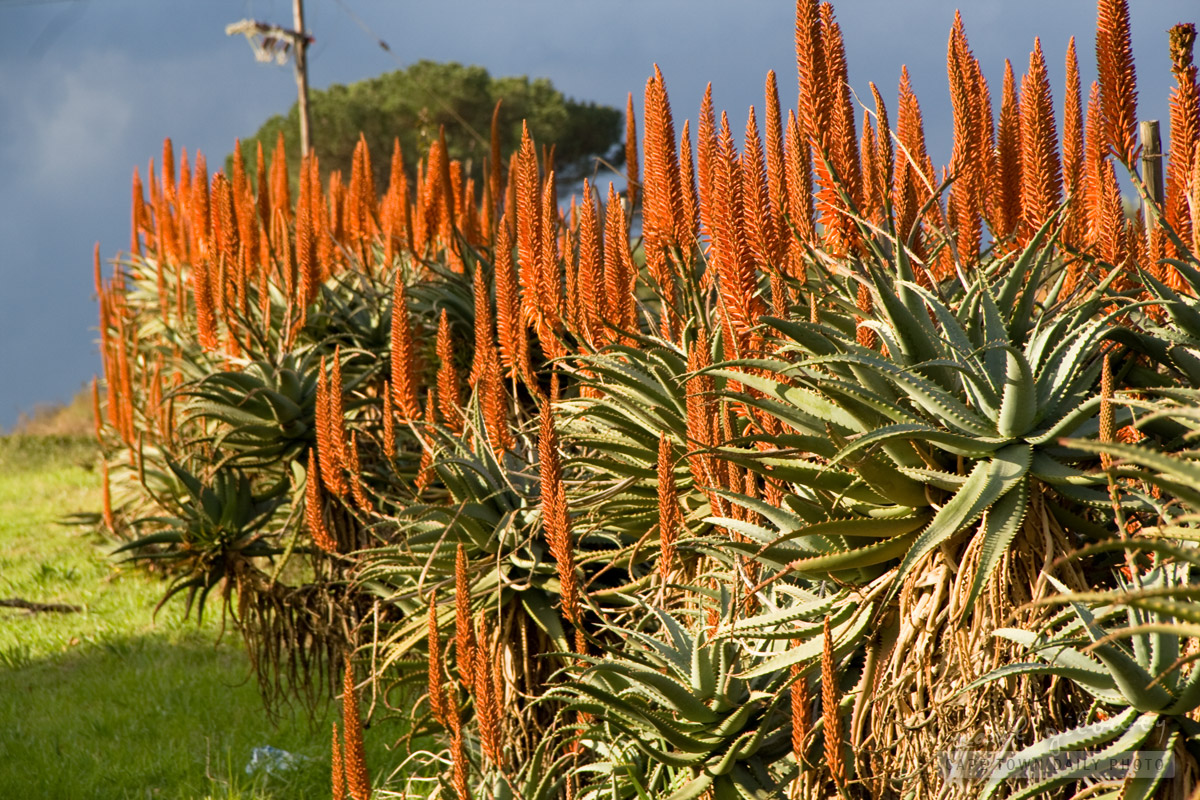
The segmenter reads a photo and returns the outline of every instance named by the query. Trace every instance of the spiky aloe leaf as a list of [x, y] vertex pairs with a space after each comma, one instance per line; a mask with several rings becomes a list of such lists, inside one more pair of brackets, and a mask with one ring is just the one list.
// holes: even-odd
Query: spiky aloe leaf
[[[787, 670], [795, 663], [813, 662], [821, 656], [824, 641], [820, 637], [815, 636], [783, 652], [767, 658], [761, 663], [743, 673], [740, 677], [750, 679], [774, 673], [781, 673]], [[836, 653], [842, 654], [857, 647], [861, 642], [863, 633], [869, 622], [874, 606], [870, 602], [854, 610], [837, 624], [831, 618], [831, 635], [833, 639]]]
[[1019, 481], [1015, 487], [1007, 492], [986, 511], [983, 529], [979, 535], [984, 536], [978, 561], [967, 598], [963, 609], [972, 609], [983, 588], [1019, 530], [1027, 512], [1030, 492], [1030, 480], [1026, 477]]
[[[1106, 642], [1107, 633], [1096, 624], [1095, 618], [1090, 609], [1072, 600], [1069, 604], [1083, 623], [1083, 629], [1092, 642], [1092, 650], [1097, 658], [1104, 663], [1111, 673], [1115, 683], [1132, 707], [1142, 711], [1159, 711], [1170, 706], [1176, 699], [1160, 684], [1154, 684], [1154, 679], [1143, 666], [1121, 648]], [[1046, 577], [1062, 593], [1069, 598], [1070, 592], [1064, 585], [1052, 576]]]
[[1013, 437], [1022, 436], [1030, 430], [1036, 421], [1038, 409], [1036, 398], [1036, 385], [1029, 365], [1022, 353], [1006, 345], [1003, 349], [1006, 361], [1006, 367], [1003, 392], [997, 423], [997, 430], [1001, 437]]
[[1030, 464], [1032, 449], [1028, 444], [1021, 443], [1007, 446], [995, 454], [993, 458], [977, 463], [960, 490], [941, 509], [912, 545], [901, 564], [892, 591], [892, 595], [898, 592], [904, 579], [924, 557], [939, 545], [974, 521], [1002, 497], [1024, 480]]
[[[1021, 750], [992, 773], [979, 796], [980, 800], [989, 800], [1003, 784], [1019, 770], [1022, 764], [1060, 752], [1092, 747], [1109, 742], [1117, 738], [1133, 725], [1139, 719], [1137, 710], [1129, 708], [1111, 719], [1089, 725], [1081, 726], [1069, 731], [1049, 737]], [[1152, 719], [1149, 727], [1144, 726], [1146, 736], [1152, 728]], [[1056, 776], [1052, 776], [1046, 780], [1053, 781]]]

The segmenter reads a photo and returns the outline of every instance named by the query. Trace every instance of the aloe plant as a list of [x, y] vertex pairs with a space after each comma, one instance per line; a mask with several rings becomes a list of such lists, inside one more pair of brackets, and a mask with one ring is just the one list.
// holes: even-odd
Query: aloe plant
[[[1039, 661], [1006, 665], [984, 676], [963, 691], [1012, 675], [1031, 674], [1055, 676], [1068, 680], [1095, 699], [1092, 713], [1077, 727], [1027, 746], [991, 774], [979, 797], [985, 800], [999, 792], [1027, 760], [1052, 756], [1056, 752], [1087, 749], [1106, 759], [1127, 756], [1141, 747], [1168, 752], [1156, 771], [1143, 771], [1126, 782], [1121, 798], [1150, 798], [1171, 770], [1180, 769], [1178, 742], [1193, 761], [1200, 757], [1200, 725], [1188, 716], [1200, 705], [1200, 670], [1183, 670], [1183, 644], [1196, 631], [1180, 625], [1176, 615], [1184, 619], [1200, 617], [1195, 588], [1190, 584], [1190, 565], [1161, 563], [1135, 580], [1117, 576], [1117, 589], [1103, 593], [1073, 594], [1057, 580], [1049, 578], [1061, 594], [1053, 600], [1069, 607], [1041, 633], [1004, 628], [994, 634], [1018, 644]], [[1026, 799], [1083, 777], [1087, 771], [1076, 768], [1052, 769], [1033, 783], [1007, 796]], [[1095, 723], [1100, 709], [1107, 709]]]
[[[1104, 476], [1075, 466], [1085, 455], [1059, 443], [1063, 436], [1092, 437], [1099, 431], [1099, 353], [1118, 312], [1102, 313], [1108, 297], [1098, 289], [1074, 306], [1053, 314], [1036, 299], [1053, 250], [1046, 243], [1050, 221], [1010, 265], [998, 262], [961, 288], [955, 302], [916, 283], [902, 249], [897, 248], [893, 272], [870, 268], [863, 279], [878, 310], [877, 319], [864, 321], [886, 348], [886, 354], [859, 345], [850, 332], [824, 324], [768, 319], [778, 355], [717, 366], [712, 373], [746, 385], [760, 394], [739, 400], [779, 420], [786, 428], [773, 453], [726, 447], [721, 454], [790, 483], [795, 496], [788, 513], [748, 505], [776, 524], [776, 540], [803, 551], [790, 554], [798, 567], [819, 570], [828, 562], [841, 570], [900, 560], [894, 592], [927, 554], [982, 519], [978, 533], [985, 539], [966, 605], [972, 605], [1024, 521], [1032, 493], [1049, 489], [1069, 505], [1100, 509], [1109, 503]], [[857, 546], [861, 536], [894, 540]], [[896, 521], [891, 527], [870, 525], [881, 517]], [[1120, 425], [1132, 418], [1125, 408], [1117, 414]], [[820, 526], [835, 519], [828, 533]], [[1137, 507], [1136, 497], [1122, 500]]]
[[208, 593], [225, 580], [239, 580], [246, 571], [258, 572], [253, 560], [282, 554], [284, 548], [266, 529], [287, 499], [287, 481], [257, 489], [246, 471], [230, 466], [219, 466], [209, 474], [197, 475], [168, 458], [169, 475], [149, 475], [161, 488], [154, 494], [164, 514], [142, 517], [134, 521], [135, 529], [150, 530], [116, 549], [113, 553], [129, 553], [132, 560], [156, 562], [169, 565], [174, 573], [172, 583], [160, 604], [181, 591], [188, 590], [188, 609], [198, 597], [198, 614], [202, 614]]
[[[589, 666], [583, 675], [554, 689], [550, 695], [569, 699], [568, 709], [587, 713], [592, 721], [581, 734], [581, 742], [598, 757], [584, 773], [588, 778], [587, 796], [609, 798], [660, 796], [683, 800], [711, 791], [716, 798], [769, 796], [784, 789], [799, 769], [794, 757], [788, 689], [814, 667], [822, 653], [821, 622], [816, 621], [830, 614], [839, 657], [858, 649], [871, 607], [855, 608], [841, 596], [821, 598], [791, 589], [774, 597], [781, 605], [769, 612], [722, 625], [712, 630], [652, 607], [640, 627], [617, 630], [626, 645], [619, 652], [584, 659]], [[729, 594], [725, 591], [713, 600], [730, 610]], [[788, 671], [793, 664], [801, 667], [799, 672]]]

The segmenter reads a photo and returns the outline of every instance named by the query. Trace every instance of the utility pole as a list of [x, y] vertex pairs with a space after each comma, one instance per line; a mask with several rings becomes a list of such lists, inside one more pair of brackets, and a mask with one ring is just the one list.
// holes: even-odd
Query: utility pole
[[311, 150], [311, 129], [309, 109], [309, 97], [307, 71], [307, 53], [308, 39], [305, 29], [303, 10], [303, 0], [293, 0], [294, 30], [295, 28], [294, 61], [298, 95], [302, 156], [307, 156]]
[[274, 61], [281, 65], [287, 61], [288, 53], [292, 53], [298, 96], [301, 148], [302, 155], [308, 155], [312, 148], [307, 67], [307, 47], [314, 41], [304, 28], [303, 0], [293, 0], [294, 30], [263, 22], [247, 19], [226, 26], [226, 35], [242, 35], [246, 37], [258, 61], [263, 62]]

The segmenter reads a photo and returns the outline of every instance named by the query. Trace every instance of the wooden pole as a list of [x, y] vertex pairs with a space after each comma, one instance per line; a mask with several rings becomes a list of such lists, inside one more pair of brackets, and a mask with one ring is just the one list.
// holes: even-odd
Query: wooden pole
[[303, 0], [293, 0], [294, 28], [295, 35], [294, 46], [294, 60], [296, 79], [298, 90], [298, 100], [300, 124], [301, 151], [302, 155], [308, 155], [312, 149], [307, 68], [307, 49], [308, 39], [305, 27], [303, 9]]
[[1140, 123], [1140, 136], [1142, 148], [1142, 177], [1147, 193], [1153, 200], [1153, 205], [1144, 205], [1145, 223], [1148, 231], [1152, 228], [1164, 202], [1163, 157], [1159, 120], [1148, 120]]

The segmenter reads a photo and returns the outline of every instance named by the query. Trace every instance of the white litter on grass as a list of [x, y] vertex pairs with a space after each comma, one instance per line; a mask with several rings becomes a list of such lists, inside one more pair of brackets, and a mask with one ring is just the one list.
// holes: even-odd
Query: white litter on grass
[[309, 759], [304, 756], [295, 754], [267, 745], [253, 748], [250, 759], [245, 769], [246, 773], [251, 775], [260, 772], [266, 772], [269, 776], [293, 770]]

